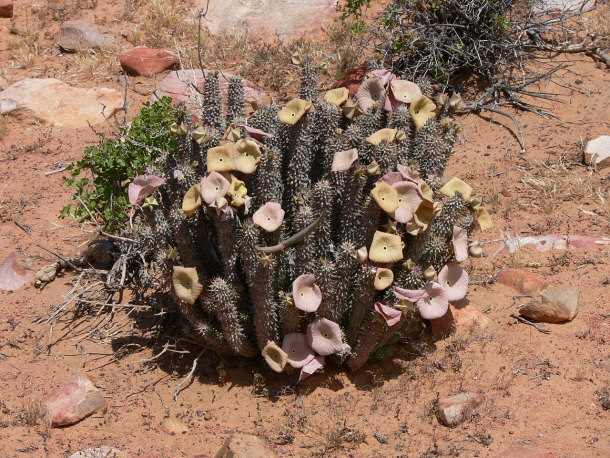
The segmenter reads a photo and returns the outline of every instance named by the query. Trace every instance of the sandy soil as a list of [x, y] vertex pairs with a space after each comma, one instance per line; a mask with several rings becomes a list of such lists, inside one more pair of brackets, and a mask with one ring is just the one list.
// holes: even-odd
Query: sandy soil
[[[38, 322], [70, 290], [71, 275], [64, 276], [40, 291], [29, 285], [12, 293], [0, 292], [0, 453], [4, 456], [63, 456], [87, 447], [110, 444], [133, 456], [211, 456], [234, 430], [261, 435], [280, 456], [495, 456], [516, 445], [536, 456], [609, 456], [608, 413], [601, 407], [600, 393], [610, 386], [609, 332], [609, 247], [572, 248], [541, 253], [530, 246], [509, 257], [491, 256], [500, 242], [486, 244], [486, 257], [466, 262], [473, 280], [485, 280], [508, 265], [525, 268], [553, 285], [573, 285], [581, 288], [581, 311], [573, 322], [548, 326], [553, 332], [545, 335], [508, 317], [520, 302], [512, 297], [516, 292], [502, 285], [472, 286], [469, 303], [489, 319], [487, 327], [460, 328], [451, 338], [405, 345], [395, 359], [369, 363], [355, 375], [331, 369], [296, 387], [286, 375], [276, 376], [260, 364], [238, 359], [219, 360], [216, 356], [204, 354], [191, 384], [173, 401], [174, 388], [186, 376], [199, 349], [188, 344], [156, 365], [137, 363], [152, 356], [154, 342], [142, 337], [130, 321], [124, 322], [126, 332], [133, 326], [133, 339], [101, 343], [94, 338], [70, 337], [53, 344], [66, 330]], [[503, 234], [536, 235], [549, 233], [610, 236], [609, 170], [594, 173], [582, 165], [583, 143], [610, 130], [610, 73], [585, 56], [558, 57], [570, 65], [547, 90], [561, 93], [564, 102], [547, 106], [559, 119], [543, 119], [531, 114], [517, 113], [529, 148], [522, 154], [509, 120], [471, 115], [461, 118], [464, 131], [446, 173], [466, 179], [482, 195], [495, 224], [493, 229], [478, 236], [482, 242], [501, 238]], [[79, 158], [84, 148], [97, 140], [91, 129], [77, 130], [18, 124], [7, 118], [6, 132], [0, 140], [0, 261], [14, 250], [34, 269], [54, 261], [38, 244], [67, 256], [77, 253], [90, 237], [74, 221], [58, 219], [59, 209], [67, 203], [71, 192], [62, 184], [62, 173], [45, 174]], [[43, 397], [68, 377], [84, 373], [94, 381], [108, 399], [108, 410], [63, 429], [51, 429], [27, 419]], [[54, 52], [60, 21], [29, 13], [30, 26], [45, 24], [37, 40], [43, 56], [30, 70], [8, 69], [12, 52], [0, 49], [0, 62], [10, 78], [44, 77], [72, 71], [67, 58]], [[463, 392], [483, 392], [487, 398], [474, 420], [451, 430], [439, 424], [432, 411], [436, 398]], [[71, 19], [109, 19], [104, 8], [120, 8], [120, 2], [99, 2], [95, 8], [69, 11]], [[16, 21], [0, 21], [0, 42], [9, 43], [12, 27], [25, 30], [24, 8], [19, 7]], [[169, 435], [160, 426], [167, 418], [178, 420], [188, 427], [184, 434]], [[87, 80], [79, 85], [121, 88], [116, 76]], [[27, 202], [18, 218], [33, 230], [28, 235], [13, 223], [23, 198]], [[135, 112], [144, 97], [131, 93]], [[145, 87], [153, 87], [152, 79], [135, 80]]]

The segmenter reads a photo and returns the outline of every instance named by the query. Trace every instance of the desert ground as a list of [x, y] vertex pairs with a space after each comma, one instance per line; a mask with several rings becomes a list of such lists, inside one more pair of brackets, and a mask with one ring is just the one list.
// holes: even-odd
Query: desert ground
[[[369, 362], [357, 373], [331, 368], [296, 385], [284, 374], [274, 374], [262, 363], [204, 353], [193, 377], [174, 400], [175, 387], [185, 379], [200, 348], [186, 341], [159, 359], [150, 360], [161, 349], [131, 319], [117, 320], [116, 329], [131, 337], [111, 339], [70, 331], [64, 322], [50, 327], [45, 318], [72, 288], [73, 273], [65, 273], [40, 291], [30, 283], [13, 292], [0, 291], [0, 455], [5, 456], [65, 456], [90, 447], [112, 446], [130, 456], [213, 456], [232, 432], [256, 435], [278, 456], [442, 456], [599, 457], [610, 455], [608, 400], [610, 393], [609, 312], [610, 296], [610, 244], [540, 251], [530, 244], [510, 254], [495, 254], [505, 237], [555, 235], [610, 237], [610, 168], [595, 170], [582, 163], [586, 142], [610, 132], [610, 73], [605, 65], [584, 54], [557, 54], [553, 62], [565, 64], [554, 79], [540, 82], [544, 90], [559, 94], [560, 102], [548, 102], [544, 108], [556, 116], [548, 118], [508, 109], [521, 123], [527, 149], [522, 151], [511, 120], [487, 113], [456, 116], [463, 128], [445, 176], [460, 176], [477, 189], [492, 217], [494, 228], [476, 235], [484, 247], [485, 256], [465, 262], [472, 282], [466, 311], [453, 334], [440, 339], [428, 332], [427, 339], [406, 343], [393, 359]], [[165, 48], [181, 55], [183, 68], [194, 66], [196, 27], [184, 20], [196, 4], [158, 0], [137, 2], [108, 0], [68, 2], [45, 0], [39, 3], [15, 1], [13, 18], [0, 18], [0, 75], [7, 86], [24, 78], [55, 78], [80, 88], [110, 87], [123, 93], [125, 82], [119, 63], [119, 52], [140, 45]], [[94, 236], [93, 227], [58, 217], [72, 194], [57, 170], [80, 158], [85, 147], [97, 143], [97, 132], [112, 131], [123, 113], [105, 123], [77, 128], [17, 120], [8, 114], [0, 116], [0, 262], [12, 252], [33, 271], [56, 260], [41, 246], [67, 257], [77, 255]], [[283, 103], [296, 94], [299, 71], [276, 63], [289, 61], [291, 50], [306, 48], [319, 57], [342, 54], [320, 78], [327, 88], [348, 68], [360, 64], [357, 53], [348, 54], [338, 26], [290, 46], [271, 41], [262, 52], [259, 43], [235, 34], [207, 39], [204, 66], [241, 74]], [[558, 324], [540, 323], [546, 334], [509, 316], [527, 299], [511, 287], [494, 281], [499, 271], [509, 267], [523, 270], [551, 286], [574, 286], [580, 290], [580, 309], [573, 321]], [[108, 408], [65, 428], [50, 428], [36, 416], [43, 398], [73, 375], [87, 375], [102, 392]], [[62, 53], [57, 46], [62, 21], [85, 20], [111, 28], [119, 38], [112, 48]], [[465, 392], [485, 395], [473, 418], [453, 428], [441, 425], [434, 414], [437, 399]], [[128, 118], [133, 116], [167, 72], [153, 77], [131, 77], [127, 94]]]

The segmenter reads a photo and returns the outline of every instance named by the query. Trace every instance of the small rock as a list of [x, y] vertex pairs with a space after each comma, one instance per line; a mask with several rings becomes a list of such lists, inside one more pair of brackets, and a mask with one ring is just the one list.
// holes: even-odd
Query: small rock
[[443, 317], [436, 319], [430, 320], [432, 336], [437, 339], [444, 338], [452, 334], [458, 328], [464, 328], [468, 329], [477, 326], [481, 328], [487, 327], [490, 322], [489, 318], [480, 312], [471, 305], [464, 305], [450, 304], [448, 311]]
[[33, 124], [38, 122], [73, 128], [88, 127], [88, 123], [95, 124], [101, 123], [111, 116], [123, 106], [123, 94], [115, 90], [107, 88], [97, 88], [87, 89], [73, 87], [59, 80], [51, 78], [45, 79], [35, 79], [27, 78], [13, 84], [0, 93], [0, 114], [8, 114], [23, 122]]
[[213, 414], [212, 416], [211, 412], [206, 412], [204, 416], [204, 420], [209, 421], [213, 419]]
[[206, 8], [206, 27], [214, 34], [235, 31], [246, 36], [256, 36], [268, 39], [274, 39], [278, 37], [282, 39], [293, 38], [313, 38], [322, 34], [324, 25], [331, 24], [335, 17], [336, 11], [336, 0], [310, 0], [306, 1], [294, 0], [209, 0], [198, 0], [199, 5]]
[[16, 254], [12, 251], [0, 266], [0, 290], [6, 290], [13, 291], [18, 289], [27, 283], [33, 280], [35, 276], [35, 273], [18, 260]]
[[165, 419], [160, 425], [163, 432], [170, 435], [177, 435], [186, 434], [188, 431], [188, 426], [180, 421], [175, 419]]
[[152, 76], [165, 71], [179, 68], [180, 64], [179, 56], [166, 50], [149, 48], [145, 46], [140, 46], [131, 50], [123, 52], [120, 56], [120, 62], [123, 69], [131, 75], [142, 76]]
[[519, 445], [513, 445], [495, 457], [498, 458], [554, 458], [553, 454], [546, 452], [537, 451], [525, 446]]
[[555, 287], [542, 290], [539, 295], [523, 306], [519, 310], [520, 314], [526, 317], [539, 321], [554, 323], [568, 321], [572, 321], [578, 312], [579, 306], [580, 296], [578, 288], [574, 287]]
[[388, 444], [388, 439], [378, 431], [373, 434], [378, 441], [378, 442], [384, 444]]
[[464, 393], [438, 400], [436, 415], [440, 423], [446, 426], [454, 427], [470, 419], [476, 412], [476, 408], [484, 402], [485, 398], [484, 394], [470, 393]]
[[497, 282], [508, 286], [525, 295], [535, 295], [549, 285], [544, 281], [536, 276], [526, 271], [520, 269], [508, 268], [498, 273]]
[[[156, 93], [159, 97], [168, 96], [172, 98], [175, 103], [185, 102], [189, 108], [189, 111], [197, 117], [202, 104], [202, 97], [191, 87], [189, 87], [189, 82], [196, 86], [202, 92], [204, 85], [203, 77], [204, 73], [199, 69], [187, 69], [183, 70], [173, 71], [168, 75], [158, 84]], [[266, 95], [261, 89], [248, 80], [243, 79], [245, 95], [245, 103], [249, 104], [251, 102], [263, 99]], [[228, 83], [233, 74], [225, 72], [220, 72], [219, 77], [220, 88], [224, 99], [226, 101], [228, 90]], [[155, 94], [151, 98], [152, 102], [158, 100]], [[204, 70], [206, 75], [212, 72], [212, 70]]]
[[113, 447], [106, 446], [91, 448], [73, 453], [69, 458], [127, 458], [127, 454]]
[[106, 402], [102, 394], [86, 376], [75, 376], [66, 381], [52, 393], [48, 395], [43, 399], [41, 409], [41, 414], [52, 427], [71, 425], [77, 422], [99, 410], [105, 408]]
[[271, 451], [263, 440], [256, 436], [239, 433], [234, 433], [226, 440], [224, 444], [219, 450], [215, 456], [215, 458], [275, 458], [277, 455]]
[[356, 93], [360, 86], [367, 73], [369, 72], [369, 68], [365, 66], [354, 68], [344, 75], [339, 81], [335, 82], [332, 86], [333, 90], [335, 88], [345, 87], [348, 88], [350, 96], [352, 96]]
[[58, 44], [63, 51], [70, 52], [75, 52], [82, 48], [91, 49], [99, 49], [104, 46], [113, 46], [118, 38], [108, 30], [95, 24], [84, 21], [66, 21], [61, 24], [61, 35]]
[[595, 166], [598, 170], [610, 166], [610, 136], [606, 135], [603, 135], [587, 143], [584, 153], [584, 160], [586, 164]]
[[511, 195], [510, 191], [506, 188], [501, 188], [503, 189], [499, 192], [505, 197], [510, 197]]
[[12, 18], [13, 16], [13, 7], [14, 3], [13, 0], [0, 0], [0, 18]]

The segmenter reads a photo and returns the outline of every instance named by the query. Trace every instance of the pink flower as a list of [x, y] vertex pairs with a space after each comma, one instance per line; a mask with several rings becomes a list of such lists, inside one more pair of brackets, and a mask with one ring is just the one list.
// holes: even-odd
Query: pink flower
[[128, 187], [128, 193], [130, 205], [135, 205], [150, 195], [161, 186], [165, 183], [165, 179], [154, 175], [140, 175], [135, 177]]
[[391, 307], [385, 305], [377, 301], [374, 306], [374, 310], [382, 316], [388, 326], [392, 326], [399, 322], [401, 317], [402, 313], [401, 311]]
[[438, 275], [438, 282], [446, 291], [449, 301], [454, 302], [465, 298], [468, 290], [469, 278], [468, 273], [456, 263], [449, 263], [441, 269]]
[[311, 274], [303, 274], [293, 281], [293, 299], [296, 307], [301, 310], [308, 312], [315, 312], [321, 303], [322, 299], [322, 294], [320, 288], [315, 282], [315, 277]]

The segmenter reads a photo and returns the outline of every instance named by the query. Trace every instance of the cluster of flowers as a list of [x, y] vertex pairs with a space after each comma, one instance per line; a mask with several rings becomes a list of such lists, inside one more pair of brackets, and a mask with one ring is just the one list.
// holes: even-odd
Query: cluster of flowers
[[[402, 80], [387, 70], [372, 71], [352, 98], [347, 88], [332, 89], [318, 100], [310, 66], [305, 65], [300, 95], [280, 108], [272, 103], [260, 107], [248, 119], [239, 107], [231, 107], [223, 127], [209, 104], [220, 104], [213, 76], [207, 78], [202, 123], [193, 125], [183, 113], [172, 130], [182, 138], [182, 150], [164, 161], [160, 173], [136, 177], [129, 186], [130, 203], [141, 208], [150, 230], [162, 233], [164, 240], [153, 247], [170, 273], [178, 307], [204, 343], [217, 350], [250, 357], [260, 352], [270, 367], [279, 373], [289, 366], [300, 370], [300, 380], [325, 366], [325, 358], [334, 355], [353, 369], [361, 367], [371, 355], [392, 340], [418, 312], [422, 319], [436, 319], [446, 314], [450, 302], [462, 300], [468, 292], [468, 275], [457, 263], [483, 252], [477, 241], [469, 243], [469, 234], [478, 226], [486, 230], [492, 223], [470, 185], [455, 177], [443, 183], [442, 174], [458, 128], [444, 116], [462, 104], [460, 96], [436, 96], [436, 104], [413, 82]], [[229, 101], [243, 105], [243, 97], [229, 93]], [[181, 205], [178, 209], [172, 196], [181, 192]]]

